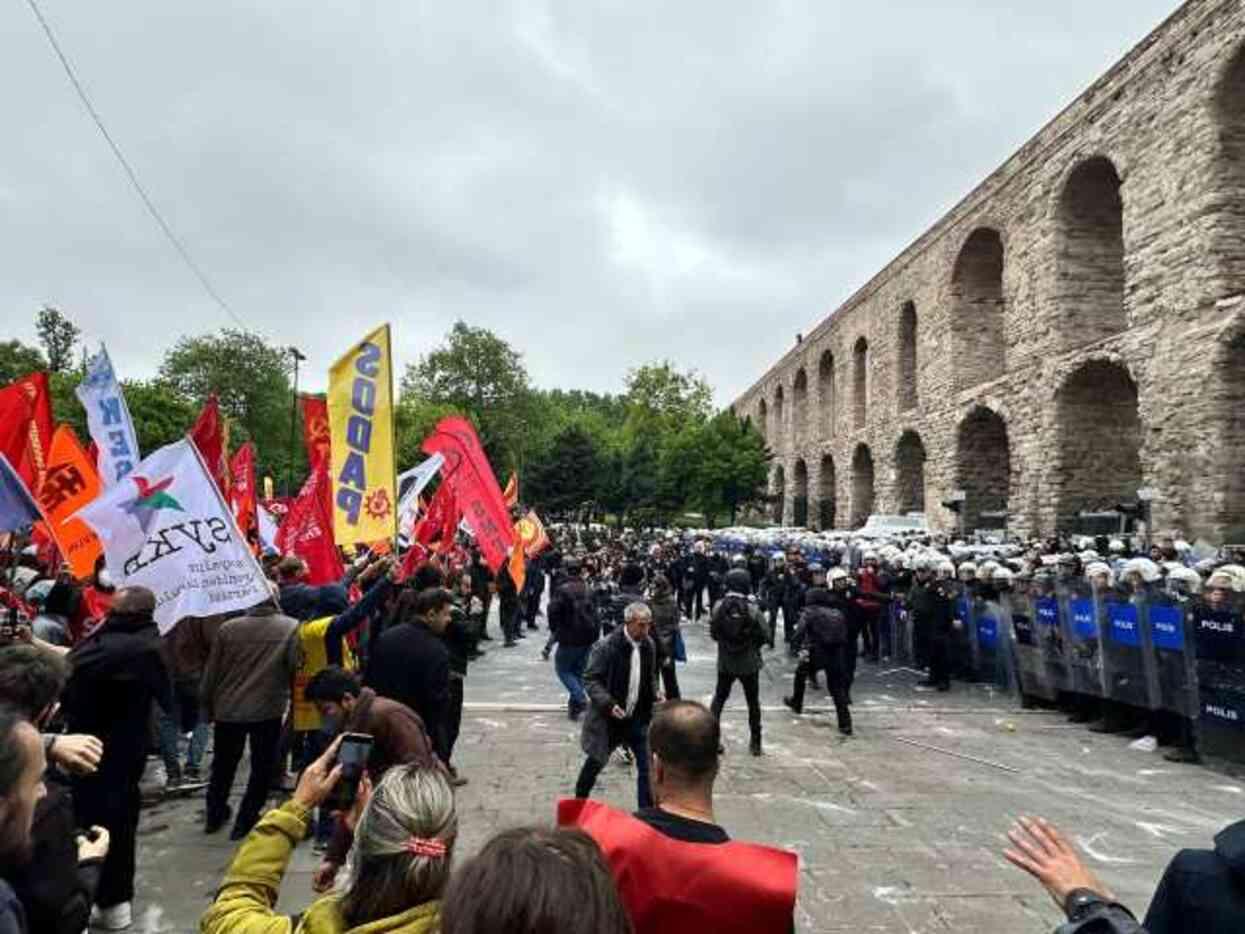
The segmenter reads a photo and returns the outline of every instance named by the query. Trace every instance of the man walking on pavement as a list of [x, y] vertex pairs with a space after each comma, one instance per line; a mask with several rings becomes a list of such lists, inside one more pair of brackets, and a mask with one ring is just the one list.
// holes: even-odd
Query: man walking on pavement
[[592, 598], [582, 577], [581, 565], [578, 559], [571, 558], [566, 561], [565, 567], [569, 579], [559, 587], [549, 604], [548, 616], [550, 631], [549, 641], [541, 655], [547, 661], [552, 643], [557, 645], [554, 661], [557, 676], [568, 691], [568, 718], [575, 722], [589, 705], [583, 683], [584, 673], [593, 644], [597, 641], [600, 628]]
[[711, 621], [710, 635], [718, 644], [718, 677], [711, 708], [714, 715], [719, 718], [736, 680], [741, 682], [748, 706], [751, 755], [762, 755], [761, 730], [761, 712], [759, 698], [759, 673], [762, 667], [761, 647], [767, 643], [768, 636], [761, 612], [750, 595], [750, 576], [746, 569], [736, 568], [727, 573], [725, 583], [727, 593], [715, 609]]

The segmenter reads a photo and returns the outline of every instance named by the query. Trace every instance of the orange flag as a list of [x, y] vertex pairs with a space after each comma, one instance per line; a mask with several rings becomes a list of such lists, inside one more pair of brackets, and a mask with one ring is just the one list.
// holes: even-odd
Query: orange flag
[[509, 562], [509, 572], [517, 591], [522, 591], [525, 583], [526, 575], [526, 569], [524, 555], [524, 550], [521, 543], [517, 542], [513, 546]]
[[47, 470], [38, 498], [47, 521], [46, 530], [55, 541], [63, 557], [75, 576], [80, 579], [90, 577], [102, 549], [101, 543], [88, 525], [79, 519], [70, 518], [83, 506], [95, 499], [101, 491], [101, 482], [95, 465], [69, 425], [60, 425], [54, 433], [48, 453]]
[[517, 504], [519, 497], [519, 489], [517, 473], [512, 472], [504, 491], [503, 494], [507, 507], [513, 507]]

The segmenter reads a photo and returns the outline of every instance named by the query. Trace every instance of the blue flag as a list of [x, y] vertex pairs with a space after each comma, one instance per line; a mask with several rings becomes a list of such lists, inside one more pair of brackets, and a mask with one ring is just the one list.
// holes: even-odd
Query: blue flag
[[0, 531], [10, 532], [28, 527], [40, 518], [40, 513], [37, 505], [24, 483], [4, 455], [0, 453]]

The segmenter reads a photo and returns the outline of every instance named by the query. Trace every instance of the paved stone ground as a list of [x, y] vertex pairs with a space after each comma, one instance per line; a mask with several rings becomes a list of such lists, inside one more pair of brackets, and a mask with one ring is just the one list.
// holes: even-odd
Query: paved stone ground
[[[1171, 765], [1155, 754], [1132, 751], [1121, 738], [1091, 735], [1053, 712], [1020, 712], [1009, 698], [959, 683], [950, 696], [915, 692], [915, 672], [863, 664], [855, 691], [856, 737], [841, 740], [824, 713], [797, 718], [780, 706], [792, 670], [780, 651], [769, 655], [762, 681], [766, 756], [748, 756], [746, 713], [738, 690], [723, 718], [728, 754], [717, 787], [718, 820], [736, 837], [793, 848], [802, 856], [797, 928], [810, 932], [1050, 932], [1059, 916], [1043, 890], [1002, 859], [1003, 832], [1017, 814], [1041, 814], [1073, 835], [1094, 868], [1138, 914], [1144, 910], [1166, 862], [1182, 846], [1206, 846], [1216, 831], [1245, 812], [1245, 780], [1205, 768]], [[460, 793], [461, 860], [499, 828], [551, 819], [556, 798], [570, 794], [579, 764], [578, 730], [564, 718], [564, 695], [550, 665], [539, 660], [544, 631], [508, 651], [491, 642], [487, 656], [471, 667], [457, 765], [471, 781]], [[143, 811], [135, 932], [192, 932], [233, 850], [224, 832], [208, 838], [201, 831], [202, 800], [169, 801]], [[684, 696], [709, 700], [714, 676], [714, 649], [702, 626], [688, 626], [689, 663], [679, 671]], [[294, 912], [308, 904], [315, 855], [306, 843], [295, 854], [280, 906]], [[618, 762], [604, 771], [596, 792], [617, 805], [635, 806], [634, 770]]]

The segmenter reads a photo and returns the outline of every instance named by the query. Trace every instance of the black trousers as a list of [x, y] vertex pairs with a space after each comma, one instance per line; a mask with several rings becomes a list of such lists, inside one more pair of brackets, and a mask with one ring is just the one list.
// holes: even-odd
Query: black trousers
[[950, 637], [932, 636], [927, 644], [930, 674], [930, 680], [937, 686], [949, 686], [951, 673], [950, 662]]
[[75, 779], [73, 783], [74, 810], [77, 824], [85, 829], [95, 825], [103, 826], [109, 832], [110, 844], [101, 871], [94, 902], [103, 909], [133, 900], [136, 863], [136, 835], [141, 805], [140, 781], [142, 772], [141, 758], [135, 770], [129, 762], [122, 770], [106, 772], [102, 770], [94, 775]]
[[852, 719], [848, 703], [846, 663], [847, 646], [838, 646], [830, 650], [816, 653], [810, 661], [801, 661], [797, 667], [795, 675], [793, 699], [795, 710], [802, 710], [804, 699], [806, 679], [820, 669], [825, 672], [828, 689], [835, 705], [839, 730], [848, 731], [852, 730]]
[[451, 675], [449, 682], [449, 702], [446, 709], [446, 722], [445, 727], [447, 764], [452, 759], [453, 749], [460, 732], [463, 711], [464, 689], [464, 680]]
[[761, 712], [759, 698], [759, 672], [745, 675], [730, 674], [719, 671], [714, 695], [711, 706], [714, 716], [720, 719], [721, 713], [731, 693], [734, 683], [737, 679], [742, 685], [748, 707], [749, 725], [751, 737], [755, 742], [761, 739]]
[[508, 640], [513, 640], [518, 637], [520, 625], [519, 608], [519, 603], [517, 599], [501, 598], [499, 602], [499, 617], [503, 635]]
[[249, 722], [216, 722], [214, 729], [214, 752], [206, 798], [207, 820], [212, 823], [225, 813], [231, 788], [245, 747], [249, 745], [250, 759], [250, 771], [246, 788], [236, 816], [235, 825], [248, 829], [258, 822], [267, 798], [281, 734], [281, 719]]
[[864, 638], [864, 651], [870, 658], [877, 660], [880, 655], [880, 621], [882, 614], [882, 608], [869, 610], [869, 609], [862, 610], [863, 621], [862, 634]]

